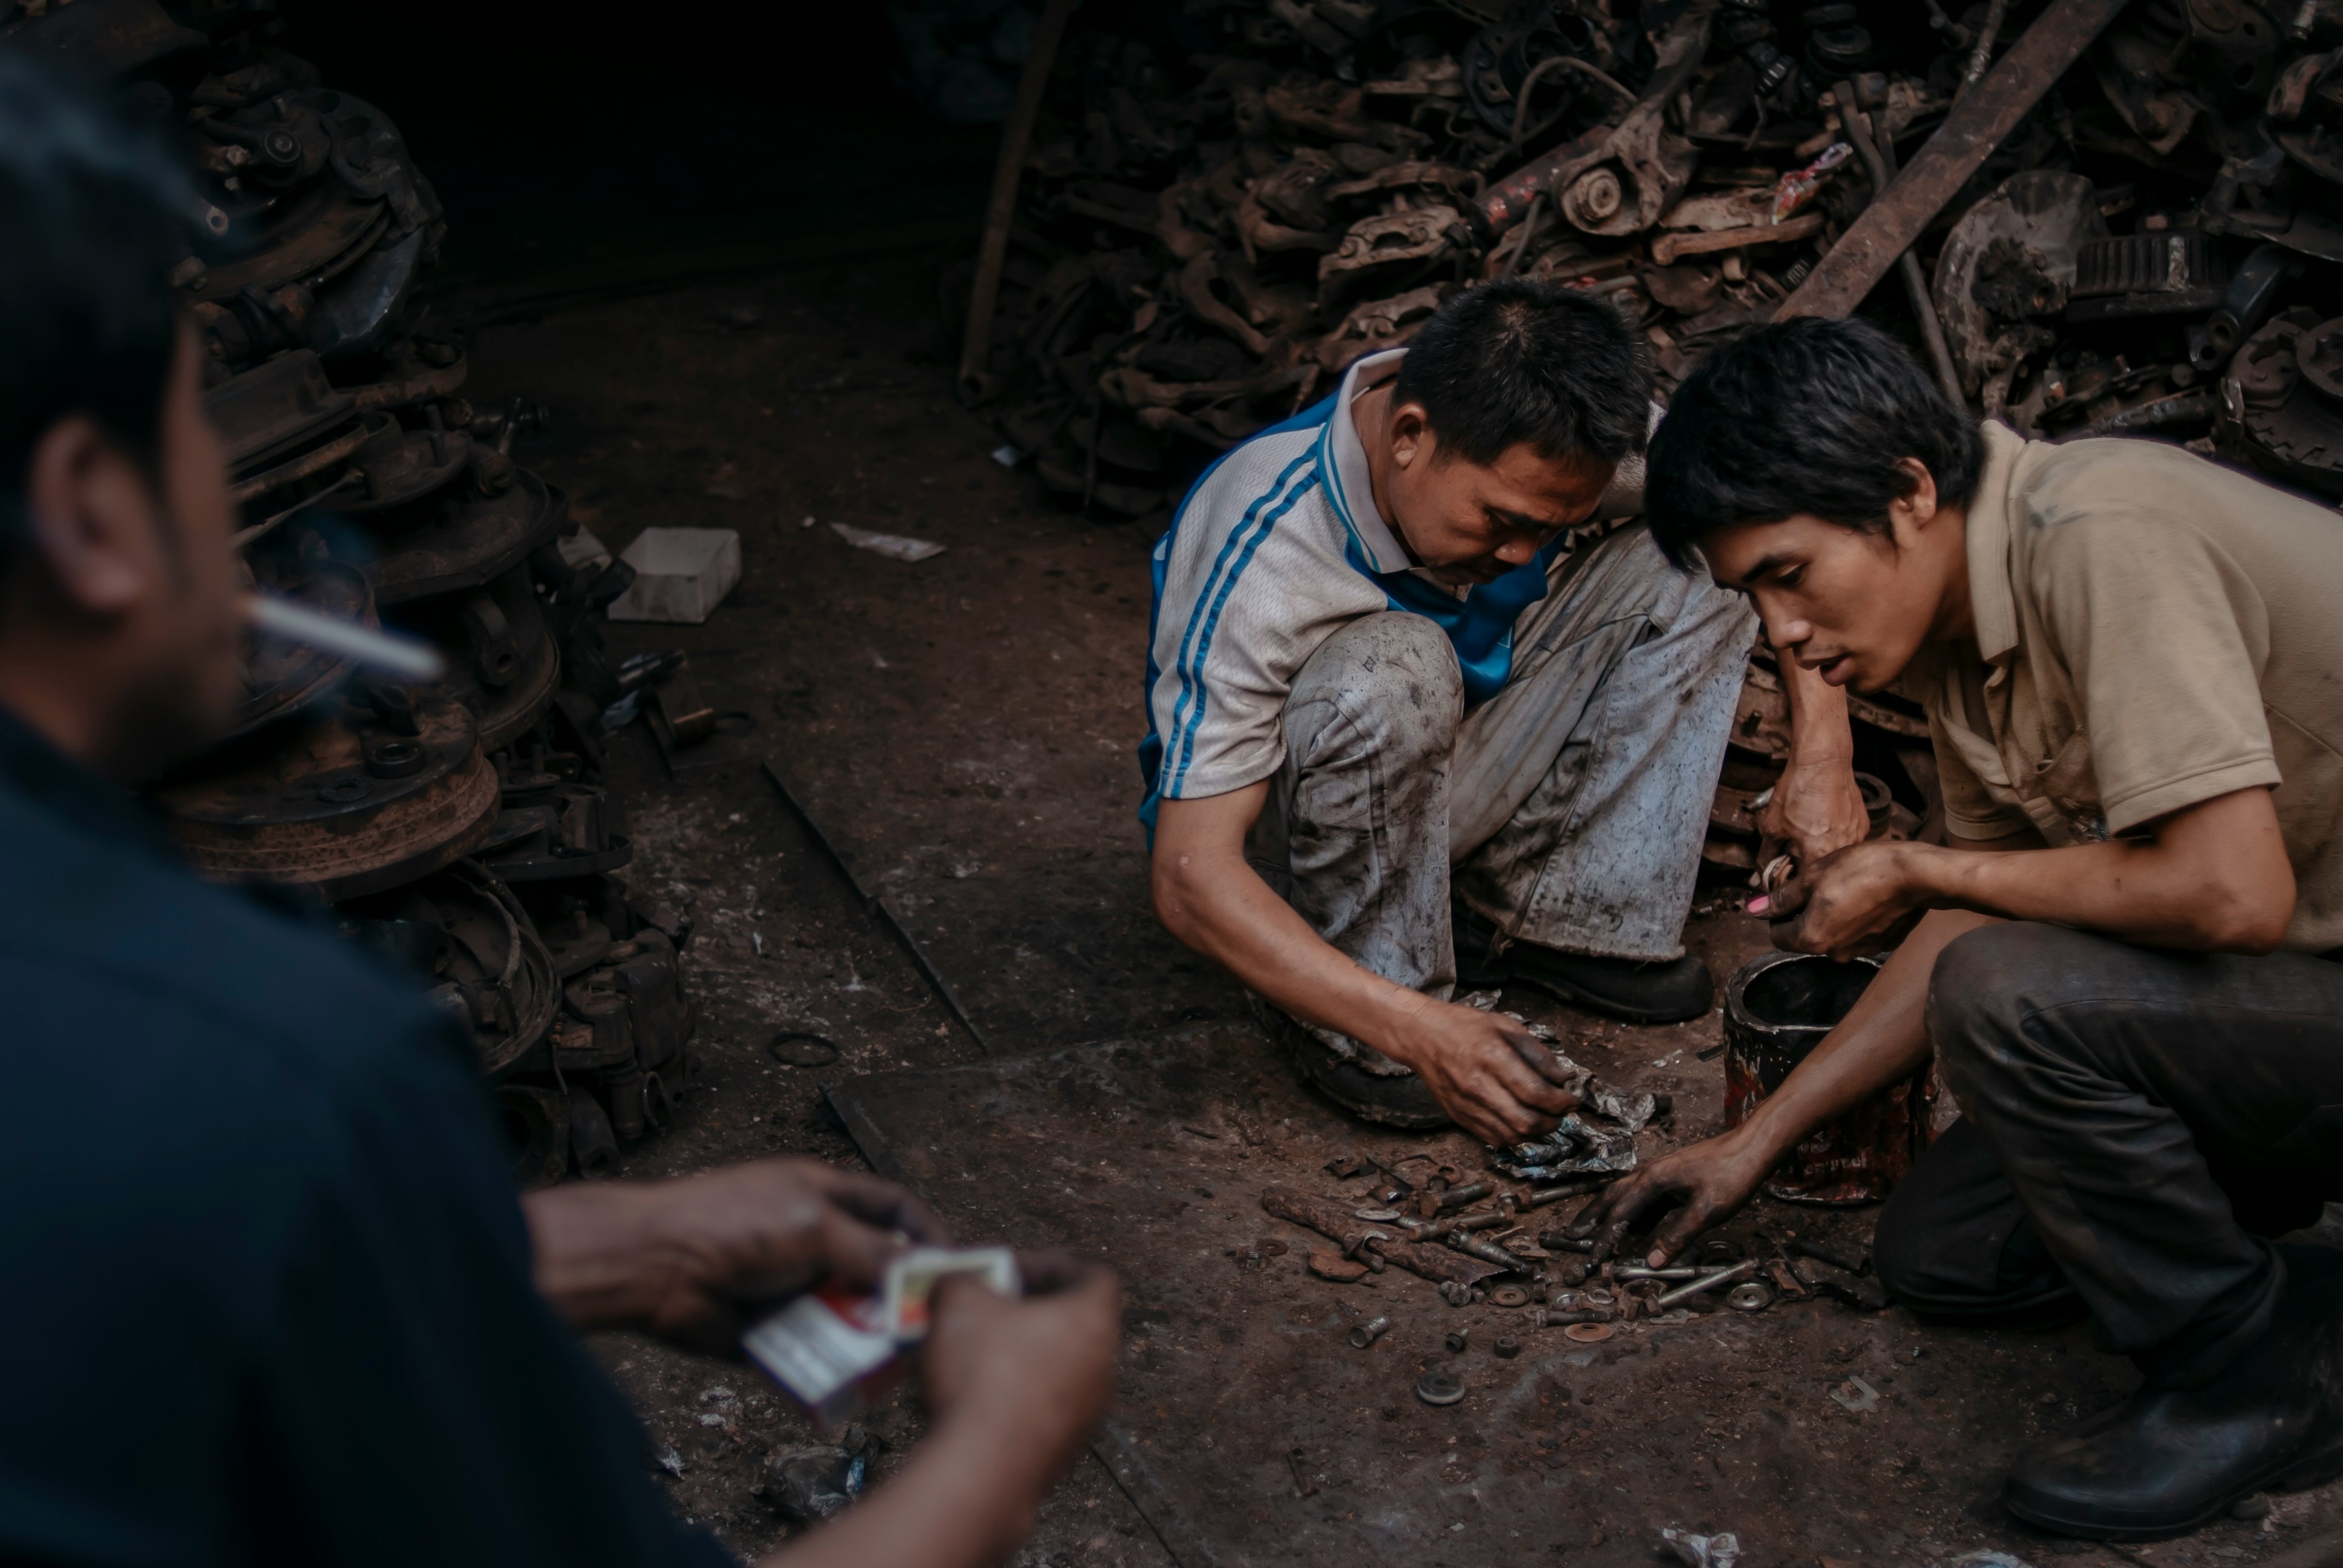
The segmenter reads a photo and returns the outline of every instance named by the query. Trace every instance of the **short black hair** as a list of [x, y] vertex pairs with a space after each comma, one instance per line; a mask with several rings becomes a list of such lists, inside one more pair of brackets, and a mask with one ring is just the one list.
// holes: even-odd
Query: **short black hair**
[[1589, 457], [1614, 466], [1643, 450], [1649, 427], [1652, 374], [1644, 346], [1612, 305], [1591, 294], [1518, 276], [1487, 283], [1453, 296], [1421, 329], [1402, 361], [1393, 395], [1395, 403], [1419, 403], [1442, 448], [1479, 466], [1491, 465], [1509, 447], [1525, 442], [1548, 459]]
[[1885, 532], [1888, 508], [1917, 482], [1896, 460], [1915, 457], [1927, 468], [1942, 503], [1965, 505], [1976, 492], [1983, 446], [1976, 419], [1954, 405], [1905, 347], [1866, 320], [1805, 317], [1758, 327], [1707, 354], [1681, 383], [1650, 446], [1645, 494], [1650, 527], [1662, 551], [1679, 568], [1696, 568], [1700, 537], [1725, 526], [1809, 515], [1863, 532]]
[[110, 98], [63, 62], [0, 49], [0, 565], [24, 539], [25, 484], [31, 456], [45, 431], [71, 414], [89, 417], [131, 457], [152, 472], [157, 464], [162, 413], [179, 328], [169, 273], [188, 252], [186, 215], [196, 208], [192, 183], [166, 128], [140, 101], [126, 95]]

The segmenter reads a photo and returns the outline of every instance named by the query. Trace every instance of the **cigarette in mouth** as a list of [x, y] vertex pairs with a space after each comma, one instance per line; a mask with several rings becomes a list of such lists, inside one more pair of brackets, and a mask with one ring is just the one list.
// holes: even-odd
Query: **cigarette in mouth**
[[317, 612], [284, 598], [258, 593], [243, 595], [240, 607], [246, 624], [257, 630], [353, 661], [357, 664], [413, 682], [427, 683], [439, 678], [446, 671], [446, 660], [433, 646], [417, 638], [386, 633]]

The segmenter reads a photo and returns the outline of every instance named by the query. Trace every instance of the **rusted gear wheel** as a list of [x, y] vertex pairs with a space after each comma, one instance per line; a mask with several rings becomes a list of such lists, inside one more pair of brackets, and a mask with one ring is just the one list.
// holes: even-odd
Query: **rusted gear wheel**
[[204, 875], [226, 881], [269, 881], [317, 889], [330, 901], [396, 886], [448, 865], [487, 838], [499, 808], [497, 775], [478, 745], [476, 720], [461, 703], [445, 699], [417, 706], [417, 734], [410, 737], [327, 718], [266, 734], [267, 744], [215, 754], [201, 775], [174, 780], [154, 792], [177, 839]]

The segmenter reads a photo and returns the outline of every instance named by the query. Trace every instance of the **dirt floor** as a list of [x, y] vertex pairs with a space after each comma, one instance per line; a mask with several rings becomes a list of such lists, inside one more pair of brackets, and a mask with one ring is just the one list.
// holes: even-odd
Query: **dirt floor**
[[[515, 454], [570, 492], [573, 514], [615, 549], [649, 524], [739, 528], [746, 578], [705, 627], [613, 627], [614, 650], [684, 647], [712, 702], [747, 716], [748, 730], [671, 778], [640, 724], [611, 748], [638, 849], [631, 886], [685, 902], [697, 921], [687, 965], [704, 1069], [665, 1133], [628, 1151], [624, 1174], [656, 1177], [775, 1152], [861, 1162], [820, 1087], [860, 1074], [954, 1066], [1242, 1013], [1236, 990], [1162, 939], [1148, 918], [1134, 805], [1151, 524], [1086, 522], [990, 457], [998, 436], [952, 401], [926, 259], [693, 288], [487, 330], [476, 344], [470, 396], [484, 407], [518, 394], [551, 406], [552, 429]], [[1906, 1366], [1911, 1326], [1899, 1312], [1865, 1318], [1835, 1308], [1806, 1308], [1818, 1352], [1870, 1366], [1898, 1422], [1928, 1429], [1925, 1444], [1814, 1411], [1811, 1434], [1772, 1441], [1761, 1471], [1732, 1483], [1740, 1402], [1703, 1371], [1696, 1341], [1670, 1347], [1672, 1417], [1645, 1426], [1632, 1407], [1541, 1430], [1520, 1462], [1585, 1476], [1701, 1429], [1720, 1494], [1760, 1482], [1774, 1503], [1812, 1515], [1805, 1529], [1745, 1533], [1744, 1563], [1952, 1563], [1980, 1550], [2152, 1564], [2328, 1561], [2314, 1546], [2343, 1518], [2343, 1488], [2281, 1499], [2266, 1519], [2227, 1522], [2182, 1541], [2118, 1550], [2056, 1543], [2011, 1525], [1985, 1487], [1949, 1494], [1910, 1455], [1965, 1440], [2002, 1451], [2120, 1395], [2127, 1374], [2074, 1330], [1971, 1338], [1967, 1352]], [[748, 1556], [788, 1537], [764, 1481], [767, 1459], [811, 1440], [808, 1427], [755, 1370], [609, 1335], [597, 1347], [649, 1426], [653, 1459], [679, 1511]], [[1607, 1027], [1528, 995], [1504, 1003], [1556, 1025], [1584, 1060], [1678, 1098], [1667, 1146], [1714, 1128], [1722, 1068], [1694, 1054], [1717, 1036], [1715, 1018], [1668, 1031]], [[1101, 1462], [1087, 1460], [1048, 1503], [1020, 1565], [1151, 1568], [1173, 1558]], [[1491, 1568], [1648, 1548], [1656, 1523], [1737, 1529], [1701, 1482], [1667, 1520], [1621, 1509], [1607, 1525], [1456, 1548]], [[2070, 1358], [2085, 1398], [2045, 1388], [2026, 1430], [1962, 1431], [1962, 1408], [2003, 1410], [2015, 1371], [2048, 1354]], [[1754, 923], [1711, 900], [1692, 935], [1722, 975], [1763, 940]], [[916, 1400], [900, 1394], [866, 1418], [880, 1483], [920, 1434]], [[830, 521], [936, 539], [948, 552], [914, 565], [850, 548]], [[834, 1064], [785, 1066], [767, 1048], [781, 1030], [811, 1031], [836, 1044]], [[1761, 1203], [1744, 1223], [1779, 1230], [1800, 1217]], [[1859, 1245], [1871, 1221], [1862, 1211], [1830, 1221]], [[1150, 1353], [1145, 1318], [1130, 1322], [1132, 1356]], [[1342, 1441], [1387, 1443], [1371, 1420]], [[1257, 1212], [1231, 1221], [1237, 1236], [1262, 1231]], [[1829, 1519], [1851, 1517], [1836, 1551]]]

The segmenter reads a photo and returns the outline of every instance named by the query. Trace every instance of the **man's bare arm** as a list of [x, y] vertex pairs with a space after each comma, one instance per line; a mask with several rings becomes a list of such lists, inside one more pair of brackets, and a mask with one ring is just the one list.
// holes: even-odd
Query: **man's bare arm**
[[1991, 856], [1968, 855], [1923, 844], [1861, 844], [1826, 859], [1777, 895], [1768, 917], [1794, 922], [1777, 940], [1783, 946], [1844, 958], [1875, 949], [1917, 910], [1962, 910], [2094, 931], [2146, 945], [2197, 951], [2268, 953], [2281, 943], [2293, 915], [2297, 887], [2268, 790], [2258, 786], [2200, 802], [2159, 820], [2149, 836]]
[[1798, 864], [1810, 865], [1842, 848], [1863, 841], [1869, 831], [1868, 818], [1853, 767], [1854, 749], [1845, 692], [1785, 655], [1777, 662], [1790, 712], [1791, 750], [1758, 822], [1766, 859], [1777, 845], [1785, 845]]
[[[1845, 1113], [1919, 1069], [1931, 1053], [1923, 1013], [1936, 961], [1952, 940], [1993, 920], [1969, 911], [1944, 910], [1929, 913], [1886, 962], [1845, 1017], [1739, 1128], [1657, 1160], [1620, 1182], [1584, 1211], [1570, 1229], [1582, 1237], [1601, 1231], [1607, 1249], [1655, 1213], [1678, 1211], [1653, 1237], [1650, 1256], [1664, 1262], [1703, 1231], [1736, 1212], [1765, 1178], [1813, 1130]], [[2039, 849], [2041, 839], [2030, 831], [2010, 839], [1979, 842], [1954, 840], [1956, 849], [1970, 852]]]
[[1192, 950], [1223, 965], [1253, 991], [1296, 1017], [1358, 1040], [1418, 1071], [1444, 1108], [1471, 1131], [1493, 1143], [1516, 1140], [1550, 1129], [1575, 1102], [1539, 1070], [1552, 1055], [1512, 1020], [1436, 1000], [1373, 974], [1329, 945], [1254, 872], [1242, 853], [1245, 839], [1267, 799], [1266, 780], [1221, 796], [1161, 801], [1151, 867], [1155, 913], [1167, 930]]

